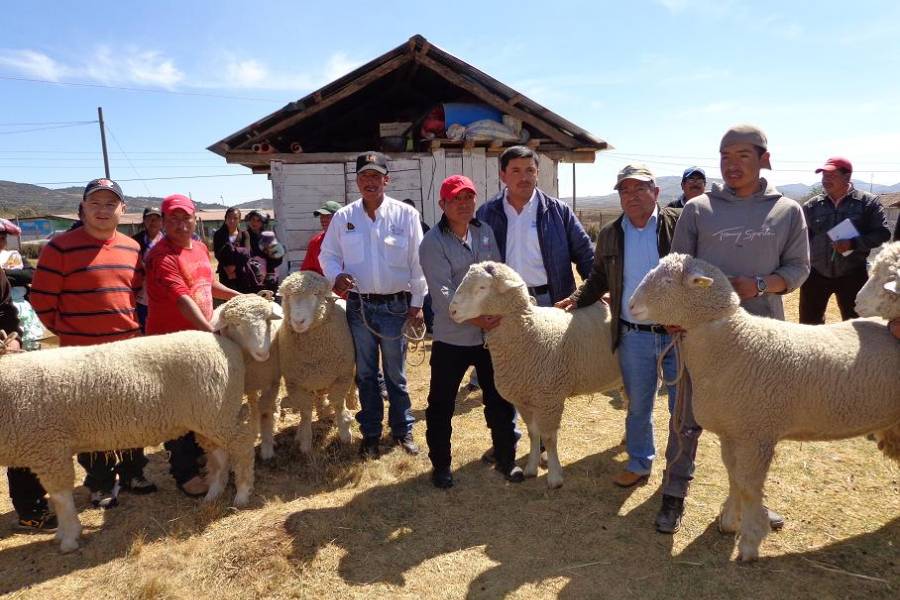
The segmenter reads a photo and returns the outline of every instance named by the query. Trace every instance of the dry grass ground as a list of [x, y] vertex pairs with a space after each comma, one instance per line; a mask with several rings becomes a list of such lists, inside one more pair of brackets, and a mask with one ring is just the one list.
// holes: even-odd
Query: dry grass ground
[[[359, 463], [354, 448], [340, 448], [332, 429], [316, 427], [315, 455], [306, 459], [290, 448], [296, 420], [289, 416], [281, 425], [277, 460], [258, 468], [253, 505], [239, 512], [222, 503], [207, 507], [176, 492], [160, 448], [150, 452], [149, 475], [162, 489], [147, 497], [123, 496], [121, 507], [106, 513], [90, 507], [84, 487], [75, 492], [85, 530], [82, 549], [72, 555], [59, 555], [52, 536], [16, 533], [4, 477], [0, 476], [0, 592], [19, 598], [497, 598], [507, 596], [519, 598], [897, 598], [900, 590], [900, 490], [897, 467], [882, 459], [872, 443], [862, 438], [830, 443], [782, 443], [767, 483], [768, 503], [786, 514], [787, 526], [764, 541], [761, 560], [749, 566], [733, 562], [733, 537], [720, 535], [713, 522], [728, 488], [715, 435], [701, 437], [697, 472], [682, 530], [675, 537], [656, 534], [651, 524], [659, 504], [660, 463], [646, 487], [618, 490], [609, 481], [626, 460], [621, 441], [624, 415], [619, 399], [599, 395], [576, 397], [568, 404], [560, 437], [565, 487], [548, 493], [544, 475], [520, 485], [508, 484], [478, 460], [489, 441], [480, 406], [480, 393], [460, 394], [454, 425], [454, 468], [458, 486], [445, 493], [430, 486], [427, 456], [409, 457], [395, 450], [377, 462]], [[424, 420], [428, 363], [409, 368], [415, 417]], [[665, 444], [667, 415], [661, 398], [655, 416], [658, 446]], [[415, 427], [416, 439], [424, 446], [424, 423]], [[789, 312], [796, 316], [796, 298], [791, 296]]]

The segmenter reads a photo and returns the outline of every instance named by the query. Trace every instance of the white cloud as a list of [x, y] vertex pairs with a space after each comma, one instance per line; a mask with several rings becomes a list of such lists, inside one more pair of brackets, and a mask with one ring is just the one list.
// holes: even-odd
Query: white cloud
[[360, 60], [352, 59], [342, 52], [337, 52], [328, 59], [325, 70], [324, 83], [331, 81], [350, 72], [364, 63]]
[[55, 60], [43, 53], [26, 49], [24, 50], [0, 50], [0, 67], [5, 67], [30, 77], [54, 81], [60, 80], [66, 73], [66, 68]]

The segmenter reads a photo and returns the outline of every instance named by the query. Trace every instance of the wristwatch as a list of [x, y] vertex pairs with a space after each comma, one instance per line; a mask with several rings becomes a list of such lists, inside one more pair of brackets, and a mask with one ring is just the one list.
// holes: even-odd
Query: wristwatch
[[761, 276], [757, 276], [755, 277], [757, 292], [756, 297], [761, 296], [767, 292], [768, 287], [765, 278]]

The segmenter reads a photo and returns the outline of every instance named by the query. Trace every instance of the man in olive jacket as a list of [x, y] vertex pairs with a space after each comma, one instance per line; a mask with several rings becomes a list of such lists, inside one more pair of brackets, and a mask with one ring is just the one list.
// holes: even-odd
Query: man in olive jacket
[[[630, 297], [646, 273], [658, 264], [660, 258], [668, 254], [680, 209], [659, 206], [657, 202], [659, 191], [653, 175], [645, 165], [627, 165], [619, 172], [615, 188], [619, 193], [623, 215], [600, 230], [594, 254], [594, 261], [590, 275], [570, 297], [555, 305], [567, 309], [585, 307], [595, 302], [608, 292], [610, 296], [612, 350], [617, 354], [629, 403], [626, 425], [626, 445], [629, 457], [626, 469], [613, 478], [614, 483], [622, 487], [629, 487], [645, 482], [650, 474], [655, 453], [652, 418], [654, 400], [659, 383], [657, 375], [657, 359], [671, 339], [662, 324], [645, 322], [636, 319], [629, 313], [628, 304]], [[670, 353], [663, 362], [666, 380], [674, 380], [676, 364], [674, 353]], [[669, 386], [669, 411], [674, 410], [675, 386]]]

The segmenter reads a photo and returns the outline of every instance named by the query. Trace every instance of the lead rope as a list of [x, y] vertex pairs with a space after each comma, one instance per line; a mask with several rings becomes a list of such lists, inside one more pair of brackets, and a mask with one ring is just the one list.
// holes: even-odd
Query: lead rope
[[[674, 432], [676, 437], [677, 451], [676, 456], [671, 462], [676, 463], [683, 453], [683, 446], [681, 438], [685, 417], [685, 386], [681, 384], [684, 374], [684, 362], [682, 356], [682, 342], [683, 332], [679, 331], [672, 334], [670, 341], [657, 358], [657, 375], [665, 385], [676, 385], [675, 403], [671, 417]], [[674, 349], [676, 356], [676, 377], [670, 381], [665, 378], [663, 364], [666, 357]], [[669, 475], [669, 469], [667, 465], [663, 486], [667, 483]]]
[[[370, 326], [367, 320], [365, 308], [366, 306], [363, 294], [359, 290], [355, 283], [352, 283], [349, 289], [351, 291], [355, 291], [359, 297], [360, 305], [360, 312], [363, 324], [369, 332], [378, 337], [385, 340], [392, 341], [400, 340], [402, 338], [406, 339], [410, 348], [408, 349], [406, 361], [410, 366], [417, 367], [423, 365], [426, 358], [425, 348], [423, 343], [426, 333], [426, 328], [423, 320], [422, 324], [415, 324], [411, 319], [407, 318], [401, 330], [401, 334], [397, 336], [387, 336], [377, 331]], [[411, 354], [416, 354], [420, 355], [420, 360], [413, 362], [409, 360]]]

